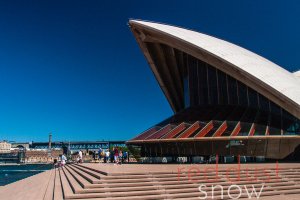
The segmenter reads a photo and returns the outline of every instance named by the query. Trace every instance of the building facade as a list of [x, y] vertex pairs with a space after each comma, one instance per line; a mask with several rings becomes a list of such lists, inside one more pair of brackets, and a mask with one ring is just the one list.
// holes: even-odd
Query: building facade
[[10, 153], [12, 145], [6, 141], [0, 141], [0, 153]]
[[230, 155], [257, 156], [262, 156], [273, 159], [280, 159], [289, 158], [294, 159], [299, 157], [300, 131], [300, 83], [299, 72], [292, 73], [264, 58], [243, 48], [220, 39], [193, 31], [177, 27], [156, 23], [134, 20], [130, 20], [129, 25], [155, 76], [161, 88], [174, 112], [173, 116], [154, 126], [126, 143], [141, 147], [142, 156], [153, 157], [173, 156], [177, 157], [184, 156]]
[[[72, 141], [68, 142], [58, 141], [53, 141], [55, 142], [51, 142], [51, 148], [54, 149], [65, 149], [65, 151], [69, 150], [75, 152], [81, 150], [87, 150], [96, 151], [100, 148], [104, 149], [108, 149], [113, 147], [115, 146], [124, 147], [125, 145], [125, 141]], [[32, 142], [30, 146], [31, 149], [49, 149], [49, 143], [47, 142]]]
[[26, 150], [25, 153], [24, 159], [22, 159], [22, 162], [29, 163], [53, 163], [55, 159], [59, 161], [59, 157], [63, 154], [63, 150], [62, 149], [58, 150], [53, 149], [49, 151], [44, 149], [29, 149], [31, 150]]

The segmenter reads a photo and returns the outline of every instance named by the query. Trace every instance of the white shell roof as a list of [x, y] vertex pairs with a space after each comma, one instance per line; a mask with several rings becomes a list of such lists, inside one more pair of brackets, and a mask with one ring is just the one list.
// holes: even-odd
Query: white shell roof
[[276, 64], [244, 48], [240, 47], [236, 45], [220, 39], [214, 37], [190, 30], [185, 29], [173, 26], [163, 24], [144, 21], [136, 20], [130, 20], [130, 23], [134, 24], [138, 24], [158, 31], [191, 44], [202, 49], [204, 49], [215, 56], [220, 58], [253, 76], [259, 79], [276, 90], [281, 93], [292, 101], [296, 103], [300, 108], [300, 79], [288, 71]]
[[300, 70], [299, 70], [295, 72], [294, 71], [293, 75], [299, 78], [300, 78]]

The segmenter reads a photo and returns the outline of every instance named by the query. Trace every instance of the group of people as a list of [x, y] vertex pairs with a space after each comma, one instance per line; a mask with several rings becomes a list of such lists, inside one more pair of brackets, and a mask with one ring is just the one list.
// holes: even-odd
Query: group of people
[[[110, 152], [107, 148], [107, 150], [104, 150], [100, 148], [98, 151], [98, 156], [100, 163], [103, 158], [103, 162], [106, 163], [111, 162], [109, 163], [121, 164], [125, 162], [123, 161], [126, 161], [128, 157], [128, 154], [125, 150], [124, 152], [120, 149], [118, 147], [114, 147]], [[96, 156], [94, 153], [94, 160], [96, 160]]]
[[[123, 151], [117, 147], [113, 147], [111, 150], [107, 149], [105, 150], [101, 148], [99, 148], [98, 152], [94, 151], [93, 153], [93, 157], [94, 161], [99, 160], [100, 162], [109, 163], [121, 164], [125, 162], [128, 162], [128, 153], [127, 151]], [[80, 149], [79, 151], [76, 160], [77, 163], [82, 163], [83, 161], [83, 153]]]
[[59, 167], [64, 166], [67, 162], [67, 156], [66, 158], [65, 154], [59, 155], [59, 158], [58, 159], [54, 159], [53, 162], [54, 167]]
[[[95, 150], [94, 153], [93, 158], [96, 162], [97, 158], [100, 162], [108, 163], [121, 164], [125, 162], [128, 162], [128, 153], [127, 151], [123, 151], [117, 147], [113, 147], [111, 150], [107, 149], [105, 150], [101, 148], [100, 147], [97, 154]], [[55, 159], [54, 161], [54, 165], [57, 166], [62, 166], [66, 164], [67, 162], [67, 157], [63, 154], [59, 156], [59, 160]], [[79, 150], [79, 151], [76, 158], [76, 162], [79, 163], [83, 163], [83, 154], [82, 150]], [[98, 157], [97, 155], [98, 153]]]

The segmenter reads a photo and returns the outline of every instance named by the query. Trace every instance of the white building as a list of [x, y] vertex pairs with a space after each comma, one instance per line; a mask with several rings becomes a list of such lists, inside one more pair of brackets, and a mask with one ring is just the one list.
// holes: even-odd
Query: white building
[[1, 141], [0, 144], [0, 153], [10, 153], [11, 148], [11, 144], [6, 141]]

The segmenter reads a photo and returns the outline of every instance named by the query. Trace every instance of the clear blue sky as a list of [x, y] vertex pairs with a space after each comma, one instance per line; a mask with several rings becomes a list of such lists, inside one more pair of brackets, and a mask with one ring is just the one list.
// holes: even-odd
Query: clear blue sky
[[300, 4], [296, 1], [243, 1], [239, 0], [233, 1], [187, 1], [120, 1], [86, 1], [80, 0], [60, 1], [18, 1], [0, 1], [0, 139], [23, 141], [46, 141], [49, 132], [53, 132], [53, 140], [77, 140], [128, 139], [173, 114], [135, 40], [127, 25], [128, 18], [137, 18], [182, 26], [215, 36], [237, 44], [251, 50], [292, 71], [299, 69], [300, 41]]

